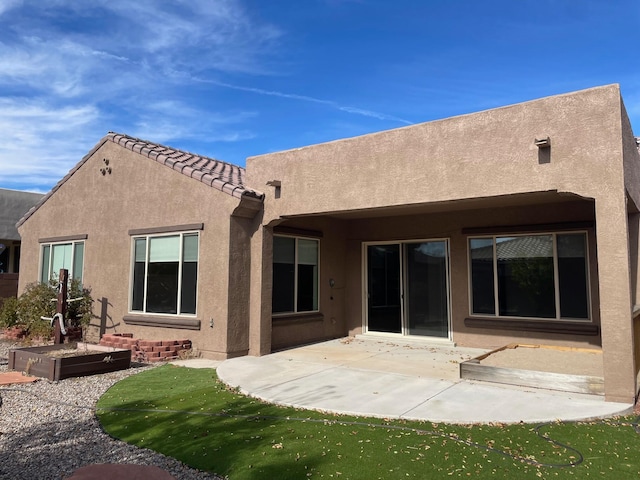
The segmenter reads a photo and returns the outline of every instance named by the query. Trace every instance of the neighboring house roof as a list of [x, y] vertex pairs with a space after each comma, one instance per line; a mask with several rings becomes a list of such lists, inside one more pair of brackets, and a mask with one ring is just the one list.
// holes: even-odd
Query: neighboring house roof
[[16, 223], [20, 220], [23, 215], [27, 212], [43, 198], [43, 194], [14, 190], [0, 189], [0, 239], [5, 240], [20, 240], [20, 236], [16, 227]]
[[149, 158], [195, 180], [240, 199], [247, 197], [262, 200], [265, 194], [246, 187], [244, 183], [245, 169], [229, 163], [143, 140], [122, 134], [111, 132], [101, 139], [63, 179], [58, 182], [45, 197], [19, 220], [17, 227], [23, 223], [56, 191], [106, 142], [110, 141], [133, 152]]
[[[510, 237], [508, 236], [497, 238], [496, 243], [497, 257], [499, 261], [514, 259], [535, 258], [549, 258], [553, 257], [553, 241], [551, 235], [543, 234], [539, 235], [531, 235]], [[579, 243], [572, 243], [562, 243], [562, 248], [559, 254], [562, 258], [584, 258], [585, 254], [583, 245]], [[493, 261], [493, 246], [489, 245], [471, 249], [471, 255], [473, 260], [482, 260]]]

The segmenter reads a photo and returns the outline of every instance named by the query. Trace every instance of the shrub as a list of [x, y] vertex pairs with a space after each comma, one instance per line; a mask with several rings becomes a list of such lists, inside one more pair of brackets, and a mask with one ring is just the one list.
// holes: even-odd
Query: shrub
[[70, 321], [70, 326], [80, 326], [84, 327], [88, 326], [93, 316], [93, 299], [91, 295], [91, 289], [82, 285], [77, 279], [72, 279], [68, 294], [69, 299], [76, 300], [68, 303], [67, 312], [67, 317]]
[[15, 297], [4, 298], [2, 305], [0, 309], [0, 328], [10, 328], [16, 326], [18, 323], [17, 307], [18, 303], [18, 299]]
[[[6, 302], [0, 311], [0, 326], [22, 326], [27, 332], [27, 336], [32, 337], [40, 336], [46, 338], [50, 337], [53, 331], [50, 321], [41, 319], [41, 317], [51, 318], [55, 315], [58, 284], [57, 280], [52, 280], [48, 283], [30, 283], [20, 297]], [[74, 279], [70, 284], [68, 291], [68, 298], [75, 300], [68, 303], [67, 310], [67, 325], [72, 327], [88, 325], [91, 319], [93, 300], [91, 296], [91, 290], [82, 286], [79, 281]]]

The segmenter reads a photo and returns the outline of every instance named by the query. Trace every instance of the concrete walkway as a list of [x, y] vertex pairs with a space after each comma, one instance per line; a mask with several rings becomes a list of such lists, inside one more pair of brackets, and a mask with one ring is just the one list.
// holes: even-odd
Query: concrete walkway
[[603, 397], [459, 380], [459, 362], [481, 355], [486, 350], [436, 346], [430, 344], [363, 337], [334, 340], [284, 351], [261, 357], [246, 356], [227, 360], [217, 365], [217, 374], [222, 381], [246, 394], [277, 404], [348, 414], [388, 418], [400, 418], [452, 423], [532, 423], [559, 420], [581, 420], [630, 413], [634, 405], [605, 402]]

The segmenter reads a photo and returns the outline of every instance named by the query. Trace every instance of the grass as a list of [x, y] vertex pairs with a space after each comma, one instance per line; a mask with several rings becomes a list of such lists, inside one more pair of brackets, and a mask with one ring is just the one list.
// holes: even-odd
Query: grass
[[463, 426], [343, 416], [276, 406], [241, 395], [222, 384], [212, 369], [192, 369], [166, 365], [127, 378], [112, 387], [98, 402], [98, 416], [105, 430], [116, 438], [169, 455], [195, 468], [226, 476], [232, 480], [324, 478], [328, 479], [487, 478], [598, 478], [635, 479], [640, 477], [640, 436], [635, 417], [629, 417], [586, 423], [553, 423], [538, 427], [528, 424]]

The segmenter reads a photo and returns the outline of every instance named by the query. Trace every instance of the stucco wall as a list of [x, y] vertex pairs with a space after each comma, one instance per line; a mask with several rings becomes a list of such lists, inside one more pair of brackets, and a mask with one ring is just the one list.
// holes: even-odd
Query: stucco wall
[[627, 116], [625, 106], [621, 99], [621, 107], [622, 113], [621, 117], [622, 143], [625, 181], [625, 185], [629, 198], [631, 201], [630, 210], [636, 212], [640, 211], [640, 155], [634, 134], [633, 133], [630, 122]]
[[[477, 202], [475, 208], [443, 212], [429, 212], [346, 220], [326, 217], [299, 218], [285, 221], [281, 226], [302, 231], [317, 231], [320, 235], [320, 315], [300, 316], [273, 316], [273, 349], [331, 338], [362, 333], [364, 320], [363, 263], [363, 249], [366, 242], [389, 242], [437, 239], [447, 239], [450, 245], [451, 295], [451, 312], [453, 341], [464, 346], [495, 348], [513, 342], [540, 343], [595, 348], [600, 346], [600, 335], [580, 336], [539, 332], [490, 330], [466, 327], [464, 320], [469, 317], [468, 250], [468, 235], [462, 233], [462, 229], [499, 225], [507, 227], [515, 225], [565, 224], [569, 222], [594, 223], [594, 202], [574, 199], [567, 202], [567, 197], [556, 195], [544, 196], [547, 202], [530, 205], [503, 205], [499, 208], [488, 207], [482, 208], [483, 202]], [[590, 321], [599, 326], [598, 271], [594, 227], [578, 229], [587, 232], [589, 246], [590, 296], [593, 307]], [[335, 280], [334, 289], [329, 286], [329, 279]]]
[[[563, 224], [563, 222], [594, 221], [593, 203], [586, 200], [521, 206], [504, 206], [500, 208], [482, 208], [444, 213], [431, 213], [357, 220], [350, 222], [348, 236], [354, 247], [349, 253], [348, 259], [351, 296], [362, 298], [363, 272], [363, 242], [444, 239], [449, 240], [450, 252], [450, 300], [453, 341], [460, 346], [495, 348], [511, 343], [536, 343], [595, 348], [600, 346], [600, 336], [579, 336], [553, 333], [472, 328], [465, 326], [465, 318], [470, 317], [468, 247], [468, 235], [462, 233], [462, 228], [475, 228], [496, 225], [505, 226], [516, 225]], [[588, 233], [591, 287], [590, 292], [591, 303], [594, 307], [591, 320], [594, 324], [599, 325], [597, 267], [594, 228], [582, 229]], [[349, 331], [360, 333], [363, 321], [363, 302], [354, 303], [347, 318]]]
[[[152, 340], [177, 337], [191, 339], [195, 348], [206, 356], [223, 357], [237, 353], [227, 348], [229, 307], [227, 295], [229, 289], [230, 215], [238, 200], [143, 156], [106, 141], [21, 227], [23, 258], [39, 259], [40, 255], [39, 238], [86, 234], [84, 265], [84, 283], [91, 288], [96, 304], [93, 312], [100, 318], [93, 323], [107, 333], [132, 332], [136, 337]], [[131, 229], [163, 227], [201, 223], [205, 226], [200, 234], [197, 318], [202, 322], [200, 331], [128, 325], [122, 321], [128, 312], [131, 262], [131, 238], [127, 231]], [[29, 282], [38, 281], [38, 261], [23, 262], [20, 279], [20, 290]], [[101, 175], [104, 158], [110, 161], [111, 174]], [[246, 353], [249, 345], [233, 342], [233, 348]]]
[[[438, 237], [437, 232], [464, 228], [473, 218], [456, 213], [454, 221], [448, 217], [451, 210], [483, 208], [481, 202], [491, 202], [498, 211], [486, 219], [486, 225], [535, 223], [537, 213], [529, 211], [523, 218], [503, 218], [503, 207], [518, 207], [514, 199], [533, 196], [548, 192], [588, 199], [596, 226], [589, 236], [597, 259], [597, 276], [591, 292], [596, 299], [594, 317], [600, 318], [607, 400], [631, 402], [635, 394], [634, 346], [631, 318], [631, 276], [627, 200], [631, 197], [633, 210], [637, 206], [640, 170], [633, 138], [617, 85], [610, 85], [452, 118], [247, 159], [247, 182], [254, 188], [266, 190], [263, 225], [269, 226], [281, 221], [295, 222], [302, 217], [323, 215], [351, 221], [350, 232], [364, 235], [346, 235], [344, 239], [348, 263], [346, 294], [349, 299], [344, 306], [348, 332], [357, 334], [362, 317], [362, 286], [360, 267], [361, 241], [389, 240], [401, 235], [414, 235], [418, 238]], [[456, 314], [454, 320], [454, 338], [461, 343], [488, 346], [515, 339], [514, 335], [495, 332], [473, 333], [460, 324], [461, 314]], [[468, 309], [466, 264], [452, 264], [452, 290], [463, 299], [461, 308]], [[451, 233], [452, 263], [466, 257], [466, 243], [459, 233]], [[553, 342], [584, 343], [586, 339], [546, 336], [543, 340]], [[440, 215], [432, 218], [396, 219], [399, 215], [417, 215], [420, 210]], [[539, 149], [533, 140], [550, 137], [551, 148]], [[386, 231], [370, 218], [389, 216]], [[265, 185], [275, 179], [282, 184], [278, 191]], [[569, 211], [566, 220], [580, 216]], [[539, 207], [553, 217], [555, 211]], [[404, 232], [408, 228], [418, 228], [412, 234]], [[262, 311], [262, 322], [270, 321]], [[525, 333], [517, 338], [529, 338]]]
[[[299, 316], [274, 316], [272, 324], [272, 348], [277, 349], [322, 340], [342, 337], [347, 335], [347, 319], [345, 315], [345, 299], [347, 286], [346, 269], [346, 246], [345, 239], [346, 225], [344, 221], [324, 217], [324, 218], [303, 219], [286, 223], [287, 227], [303, 230], [313, 230], [321, 233], [319, 257], [319, 315], [315, 314]], [[333, 288], [329, 281], [333, 280]]]
[[[267, 191], [264, 224], [283, 215], [299, 215], [364, 209], [552, 190], [572, 192], [592, 199], [619, 189], [622, 181], [621, 109], [619, 89], [613, 85], [506, 107], [298, 149], [249, 158], [247, 162], [247, 183], [253, 187], [265, 189], [268, 181], [281, 180], [280, 198], [275, 199], [272, 191]], [[535, 145], [534, 138], [550, 136], [552, 145], [548, 159]]]

